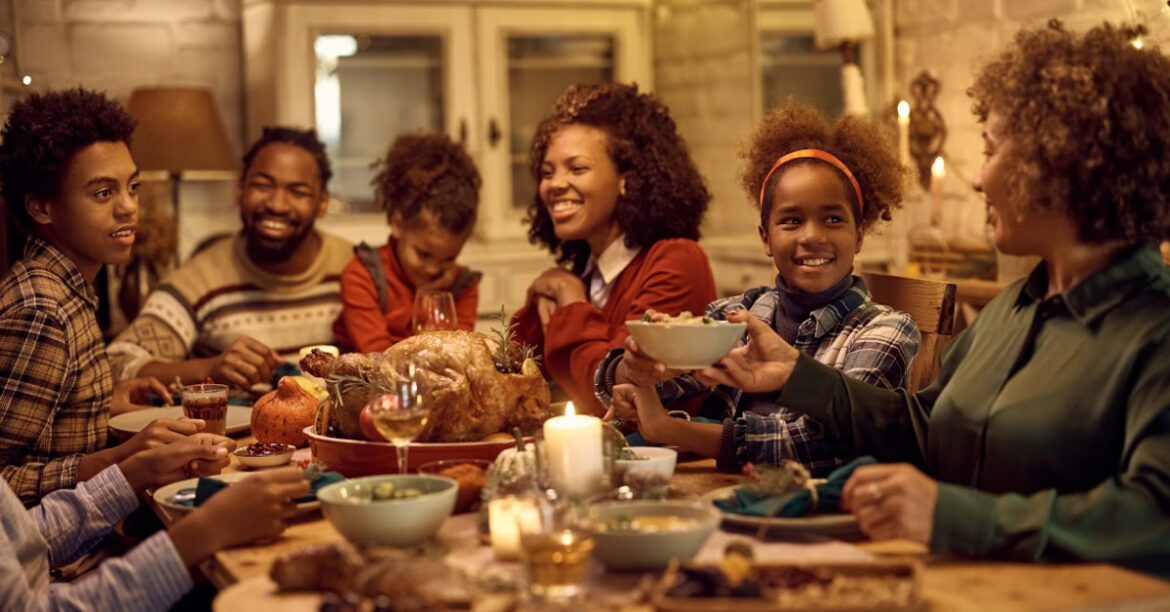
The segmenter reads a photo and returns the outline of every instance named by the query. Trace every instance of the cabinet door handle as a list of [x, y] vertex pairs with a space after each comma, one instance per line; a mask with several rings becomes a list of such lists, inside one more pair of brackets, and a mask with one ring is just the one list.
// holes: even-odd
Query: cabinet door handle
[[468, 126], [466, 118], [461, 118], [459, 125], [459, 142], [461, 146], [466, 147], [468, 132]]
[[489, 144], [493, 149], [497, 145], [501, 138], [502, 134], [498, 124], [495, 118], [489, 120], [488, 138]]

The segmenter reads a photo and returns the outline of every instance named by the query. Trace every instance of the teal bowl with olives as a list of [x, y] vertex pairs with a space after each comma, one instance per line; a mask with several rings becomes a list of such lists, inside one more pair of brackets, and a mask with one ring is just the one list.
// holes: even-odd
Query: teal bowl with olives
[[343, 537], [357, 544], [409, 547], [418, 544], [434, 535], [447, 517], [452, 514], [459, 484], [453, 479], [435, 475], [380, 475], [346, 480], [324, 487], [317, 492], [323, 515]]

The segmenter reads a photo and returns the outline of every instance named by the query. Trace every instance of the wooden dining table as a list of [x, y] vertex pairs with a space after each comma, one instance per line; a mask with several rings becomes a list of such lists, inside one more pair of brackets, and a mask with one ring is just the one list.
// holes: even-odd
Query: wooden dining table
[[[1093, 609], [1124, 610], [1170, 610], [1170, 582], [1104, 563], [1042, 564], [948, 558], [930, 555], [924, 546], [904, 541], [868, 542], [861, 536], [854, 540], [798, 539], [785, 544], [784, 537], [766, 536], [769, 542], [780, 541], [796, 563], [814, 556], [820, 551], [845, 551], [882, 560], [909, 560], [920, 565], [922, 595], [931, 610], [986, 611]], [[221, 550], [198, 568], [221, 591], [214, 604], [216, 611], [271, 609], [284, 610], [317, 610], [321, 594], [279, 595], [267, 577], [274, 560], [283, 555], [310, 545], [342, 541], [342, 537], [318, 511], [292, 521], [285, 532], [276, 540]], [[738, 483], [738, 475], [718, 472], [712, 459], [681, 455], [671, 485], [671, 496], [695, 499], [710, 491]], [[437, 537], [459, 544], [465, 554], [493, 564], [487, 544], [476, 541], [474, 515], [456, 515], [446, 520]], [[656, 576], [626, 573], [603, 573], [594, 580], [600, 585], [627, 590], [656, 581]], [[148, 504], [167, 525], [180, 518], [148, 497]], [[759, 534], [726, 524], [720, 530], [752, 539]], [[620, 610], [654, 610], [650, 605], [622, 606]], [[227, 473], [244, 471], [234, 456]], [[250, 436], [237, 440], [241, 446], [255, 441]], [[308, 450], [302, 449], [297, 456], [305, 456]]]

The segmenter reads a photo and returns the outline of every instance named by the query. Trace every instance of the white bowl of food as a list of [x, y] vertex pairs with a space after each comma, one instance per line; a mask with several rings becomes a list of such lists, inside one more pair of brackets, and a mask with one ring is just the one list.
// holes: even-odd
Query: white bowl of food
[[689, 560], [697, 553], [720, 522], [722, 516], [714, 506], [688, 501], [616, 501], [599, 503], [590, 508], [586, 521], [586, 528], [595, 540], [594, 556], [611, 570], [658, 569], [666, 567], [672, 559]]
[[671, 478], [675, 469], [677, 458], [677, 451], [669, 448], [648, 446], [632, 446], [621, 449], [621, 453], [615, 461], [615, 469], [623, 478], [626, 474], [635, 473], [652, 473], [660, 476], [666, 480]]
[[459, 483], [450, 478], [434, 475], [408, 475], [373, 476], [347, 480], [324, 487], [317, 492], [324, 516], [346, 539], [358, 544], [362, 544], [408, 547], [420, 543], [435, 534], [445, 519], [453, 513]]
[[683, 370], [701, 369], [711, 366], [733, 348], [746, 331], [746, 324], [716, 320], [709, 317], [695, 317], [685, 312], [676, 317], [667, 317], [659, 321], [642, 320], [638, 321], [627, 321], [626, 325], [641, 351], [672, 369]]
[[257, 442], [236, 449], [233, 453], [242, 466], [256, 469], [283, 466], [289, 463], [296, 449], [295, 445], [279, 443], [268, 443]]

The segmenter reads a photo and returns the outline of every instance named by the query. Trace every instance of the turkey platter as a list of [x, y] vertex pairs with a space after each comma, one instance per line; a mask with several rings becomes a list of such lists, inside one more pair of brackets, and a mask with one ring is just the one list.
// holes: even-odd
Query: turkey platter
[[322, 402], [316, 428], [319, 435], [332, 431], [350, 439], [367, 439], [360, 426], [361, 410], [369, 399], [379, 393], [392, 392], [407, 379], [412, 364], [424, 403], [430, 406], [430, 417], [417, 442], [463, 442], [479, 440], [494, 433], [510, 431], [517, 426], [526, 434], [533, 433], [549, 416], [550, 389], [532, 359], [518, 358], [514, 346], [503, 352], [494, 340], [483, 334], [459, 330], [422, 333], [405, 339], [380, 354], [347, 353], [338, 357], [316, 350], [301, 360], [300, 369], [327, 380], [331, 397]]

